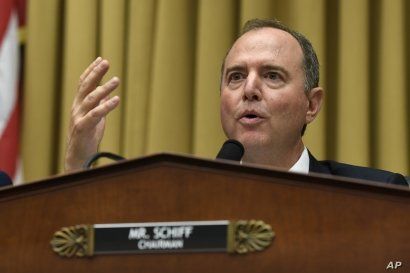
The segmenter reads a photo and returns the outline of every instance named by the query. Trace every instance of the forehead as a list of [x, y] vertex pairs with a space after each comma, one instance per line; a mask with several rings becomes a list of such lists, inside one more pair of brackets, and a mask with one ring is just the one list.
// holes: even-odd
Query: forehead
[[229, 52], [226, 58], [225, 67], [232, 65], [240, 65], [243, 63], [251, 63], [268, 62], [274, 65], [282, 65], [296, 68], [301, 66], [303, 59], [303, 52], [297, 40], [290, 34], [282, 30], [268, 27], [264, 28], [252, 30], [244, 34], [239, 38], [236, 41]]

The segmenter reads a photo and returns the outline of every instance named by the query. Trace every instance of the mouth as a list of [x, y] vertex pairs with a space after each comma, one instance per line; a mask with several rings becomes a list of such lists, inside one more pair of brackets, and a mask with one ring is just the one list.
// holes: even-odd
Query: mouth
[[244, 125], [254, 125], [259, 123], [263, 121], [264, 119], [264, 117], [262, 115], [255, 111], [246, 111], [240, 115], [239, 122]]
[[258, 115], [254, 114], [247, 114], [242, 117], [243, 118], [250, 119], [254, 119], [260, 117]]

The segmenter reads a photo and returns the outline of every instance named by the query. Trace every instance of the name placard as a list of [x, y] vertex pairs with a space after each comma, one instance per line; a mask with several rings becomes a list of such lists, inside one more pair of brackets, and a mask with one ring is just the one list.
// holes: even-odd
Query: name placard
[[146, 253], [161, 252], [175, 252], [182, 251], [186, 252], [197, 251], [226, 251], [229, 221], [204, 221], [202, 222], [169, 222], [151, 223], [129, 224], [104, 224], [94, 225], [94, 236], [95, 240], [94, 249], [94, 254], [103, 253], [134, 252]]
[[255, 251], [260, 251], [269, 246], [275, 234], [270, 226], [261, 221], [252, 220], [248, 221], [236, 221], [220, 220], [217, 221], [160, 222], [144, 223], [126, 223], [81, 225], [66, 227], [54, 233], [51, 243], [53, 251], [63, 257], [79, 257], [103, 254], [140, 253], [193, 252], [226, 252], [242, 254]]

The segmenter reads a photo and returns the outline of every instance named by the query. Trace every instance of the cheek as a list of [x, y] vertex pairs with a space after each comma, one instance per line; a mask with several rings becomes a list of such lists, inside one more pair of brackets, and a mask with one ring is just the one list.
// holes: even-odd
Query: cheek
[[229, 103], [228, 105], [226, 98], [223, 96], [221, 96], [220, 101], [220, 110], [221, 120], [223, 121], [226, 117], [229, 111], [228, 108]]
[[268, 108], [269, 106], [269, 111], [274, 117], [277, 116], [287, 116], [291, 111], [291, 103], [289, 99], [284, 95], [280, 94], [276, 94], [274, 97], [270, 97], [267, 102]]
[[268, 103], [269, 107], [269, 110], [273, 117], [279, 118], [285, 121], [295, 121], [299, 122], [302, 118], [304, 123], [305, 115], [307, 110], [305, 100], [301, 97], [296, 96], [290, 97], [282, 94], [278, 94], [274, 98], [270, 98]]
[[221, 94], [220, 107], [220, 115], [222, 127], [226, 134], [228, 134], [229, 129], [233, 120], [233, 103], [232, 99], [228, 96], [224, 94], [222, 96]]
[[228, 101], [228, 98], [225, 96], [221, 96], [220, 105], [220, 109], [221, 115], [225, 115], [226, 114], [230, 111], [229, 109], [230, 105]]

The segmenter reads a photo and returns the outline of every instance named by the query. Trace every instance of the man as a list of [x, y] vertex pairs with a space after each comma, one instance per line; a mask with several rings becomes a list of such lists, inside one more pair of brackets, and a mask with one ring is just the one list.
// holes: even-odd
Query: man
[[[367, 179], [389, 183], [407, 185], [403, 176], [383, 171], [337, 163], [329, 161], [319, 162], [308, 152], [302, 141], [302, 136], [307, 124], [311, 123], [319, 113], [323, 99], [323, 90], [319, 85], [319, 64], [311, 43], [302, 35], [273, 20], [256, 20], [249, 21], [245, 26], [242, 33], [229, 51], [224, 61], [221, 78], [221, 120], [224, 131], [228, 138], [237, 140], [244, 145], [245, 151], [242, 161], [273, 166], [304, 173], [315, 172]], [[120, 84], [116, 76], [102, 86], [96, 86], [108, 69], [108, 61], [97, 58], [81, 76], [77, 95], [73, 105], [69, 133], [69, 139], [66, 157], [66, 170], [79, 169], [87, 158], [96, 152], [103, 135], [105, 116], [119, 104], [119, 97], [107, 97]]]

